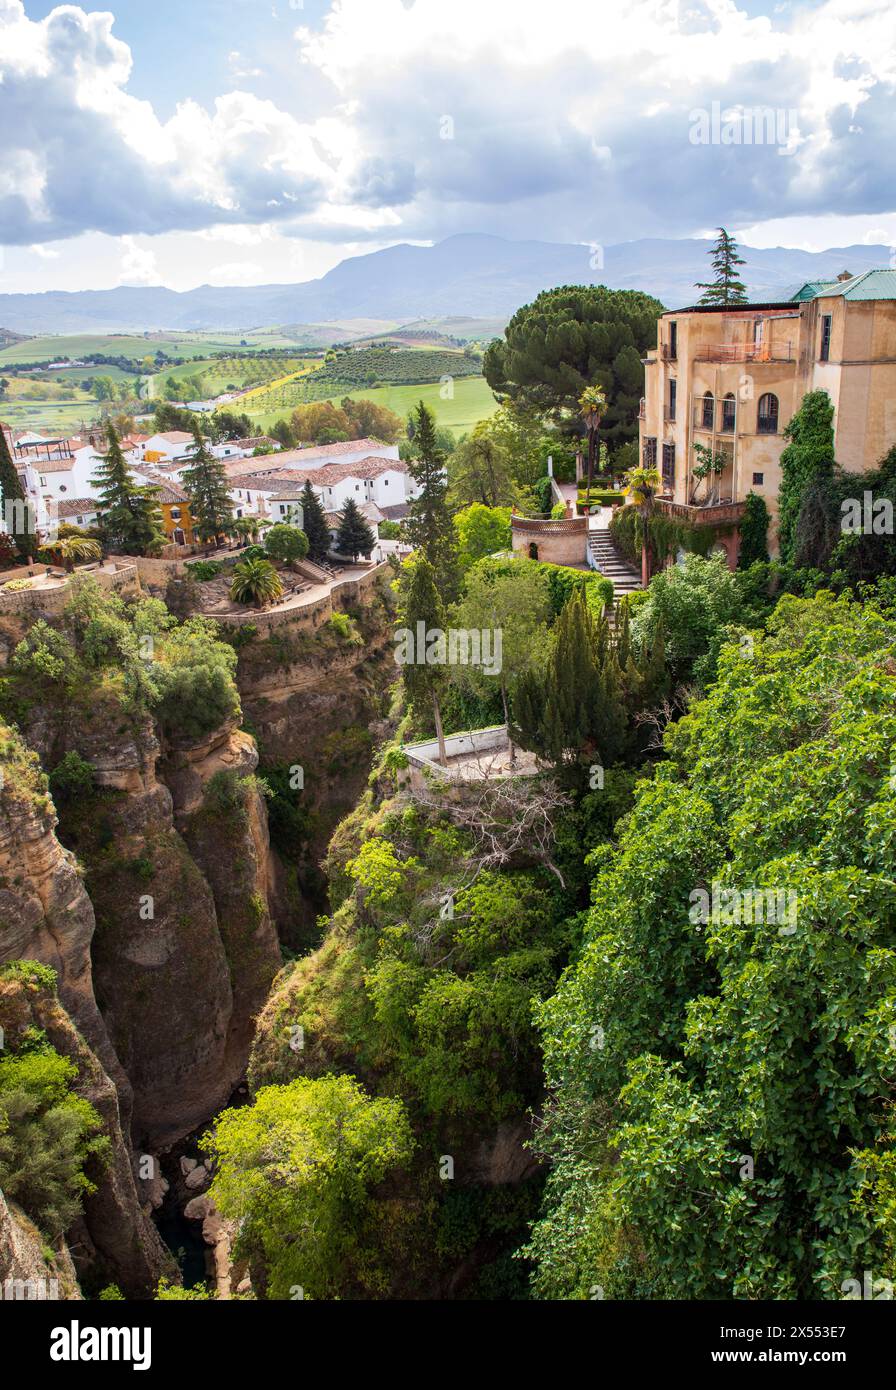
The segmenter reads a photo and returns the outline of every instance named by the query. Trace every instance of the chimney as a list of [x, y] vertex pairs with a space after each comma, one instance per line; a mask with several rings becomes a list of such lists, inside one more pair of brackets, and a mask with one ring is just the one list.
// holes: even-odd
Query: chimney
[[837, 279], [838, 282], [844, 282], [854, 278], [851, 272], [844, 270], [838, 274]]

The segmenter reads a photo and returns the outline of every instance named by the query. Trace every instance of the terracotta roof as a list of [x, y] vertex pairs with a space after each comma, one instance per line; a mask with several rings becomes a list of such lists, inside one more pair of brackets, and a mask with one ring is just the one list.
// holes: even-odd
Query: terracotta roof
[[[373, 502], [366, 502], [358, 505], [358, 509], [362, 515], [368, 522], [376, 524], [386, 519], [382, 511]], [[332, 530], [342, 522], [343, 511], [324, 512], [325, 519]]]
[[48, 459], [37, 454], [30, 454], [21, 452], [16, 455], [16, 462], [28, 462], [35, 466], [37, 473], [51, 473], [70, 472], [75, 464], [72, 455], [62, 458], [52, 458]]
[[185, 503], [188, 499], [188, 493], [177, 483], [161, 477], [151, 470], [134, 468], [132, 471], [147, 484], [156, 488], [156, 497], [159, 502], [169, 504]]
[[[278, 457], [283, 464], [297, 462], [318, 460], [322, 461], [337, 460], [347, 454], [355, 454], [363, 451], [368, 452], [395, 447], [385, 445], [371, 437], [327, 445], [319, 445], [309, 444], [302, 448], [283, 451]], [[310, 466], [315, 466], [312, 461]]]
[[98, 508], [97, 498], [79, 498], [73, 499], [60, 500], [57, 505], [57, 516], [62, 518], [80, 515], [96, 515]]
[[164, 439], [170, 443], [175, 444], [193, 441], [193, 434], [182, 431], [170, 431], [168, 432], [159, 432], [156, 437]]

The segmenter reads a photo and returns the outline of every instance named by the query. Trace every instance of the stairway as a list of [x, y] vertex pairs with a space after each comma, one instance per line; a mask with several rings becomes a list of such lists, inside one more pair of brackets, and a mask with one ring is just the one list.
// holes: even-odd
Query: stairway
[[595, 564], [601, 573], [612, 581], [614, 588], [614, 611], [610, 621], [613, 625], [620, 600], [633, 592], [640, 590], [642, 586], [639, 572], [622, 557], [613, 542], [608, 529], [591, 529], [588, 535], [588, 545]]

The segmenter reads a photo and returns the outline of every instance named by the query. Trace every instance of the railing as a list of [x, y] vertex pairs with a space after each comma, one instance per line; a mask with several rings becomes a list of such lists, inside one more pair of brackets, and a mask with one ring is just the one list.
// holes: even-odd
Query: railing
[[665, 515], [673, 519], [687, 522], [692, 525], [703, 526], [713, 526], [738, 524], [744, 516], [746, 503], [729, 500], [707, 505], [678, 503], [657, 499], [655, 506]]
[[791, 340], [784, 344], [761, 343], [705, 344], [696, 348], [693, 354], [693, 360], [720, 363], [731, 362], [735, 363], [744, 362], [760, 363], [769, 362], [789, 362], [794, 360]]

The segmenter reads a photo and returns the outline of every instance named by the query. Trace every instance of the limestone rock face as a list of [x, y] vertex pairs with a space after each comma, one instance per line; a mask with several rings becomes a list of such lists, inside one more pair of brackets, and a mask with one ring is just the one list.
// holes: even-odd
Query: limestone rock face
[[69, 1251], [63, 1246], [54, 1252], [54, 1258], [49, 1262], [45, 1257], [46, 1240], [29, 1219], [14, 1203], [8, 1202], [0, 1190], [0, 1297], [4, 1302], [21, 1300], [40, 1301], [79, 1300], [81, 1296]]

